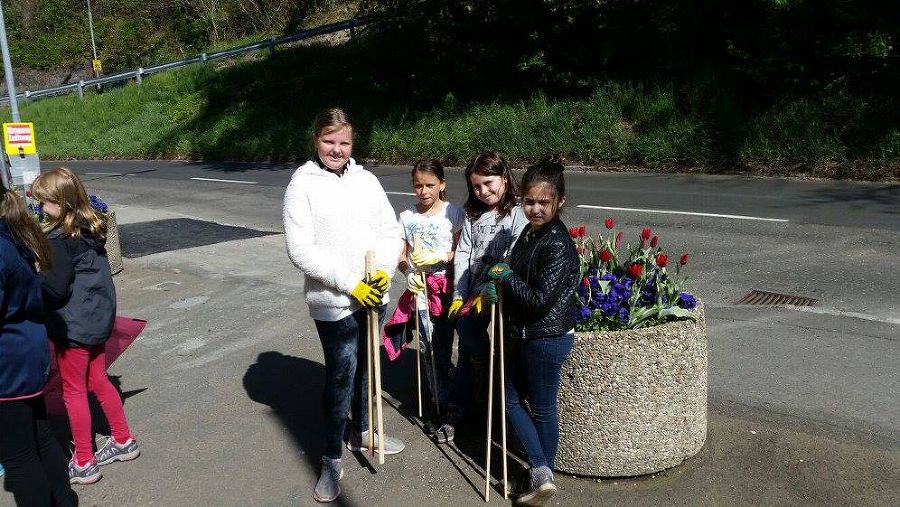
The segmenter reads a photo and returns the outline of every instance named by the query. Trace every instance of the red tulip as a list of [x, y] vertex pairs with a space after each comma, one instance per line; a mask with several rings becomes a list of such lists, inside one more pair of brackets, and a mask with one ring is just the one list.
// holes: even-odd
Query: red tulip
[[680, 258], [679, 262], [681, 266], [686, 265], [689, 259], [689, 254], [687, 253], [683, 253]]
[[26, 191], [25, 194], [26, 197], [31, 198], [32, 196], [32, 192], [29, 190], [30, 191]]
[[611, 218], [606, 218], [604, 224], [607, 229], [610, 230], [614, 228], [615, 224], [614, 220]]
[[631, 264], [628, 269], [630, 276], [634, 279], [639, 279], [643, 273], [643, 266], [639, 264]]
[[590, 282], [587, 276], [584, 276], [582, 280], [582, 285], [585, 287], [590, 287]]
[[582, 237], [586, 236], [586, 226], [581, 226], [579, 229], [579, 236]]
[[609, 262], [612, 258], [612, 254], [609, 250], [605, 249], [604, 249], [600, 251], [599, 256], [601, 261], [604, 262]]
[[662, 253], [657, 255], [655, 259], [657, 266], [662, 267], [660, 268], [665, 268], [667, 264], [668, 256]]
[[574, 239], [578, 237], [578, 229], [576, 228], [570, 228], [569, 231], [570, 237]]
[[650, 239], [652, 232], [650, 228], [643, 228], [641, 234], [641, 239], [645, 241]]
[[650, 242], [650, 246], [653, 248], [656, 248], [658, 244], [659, 239], [658, 236], [654, 235], [651, 240]]
[[622, 242], [624, 235], [623, 231], [621, 231], [616, 235], [615, 240], [614, 246], [617, 250], [619, 248]]
[[579, 246], [576, 247], [576, 251], [579, 256], [581, 256], [583, 253], [583, 247], [579, 245]]

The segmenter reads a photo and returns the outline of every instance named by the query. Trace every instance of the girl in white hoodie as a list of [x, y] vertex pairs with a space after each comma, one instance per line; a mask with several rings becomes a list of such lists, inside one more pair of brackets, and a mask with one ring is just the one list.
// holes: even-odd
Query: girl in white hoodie
[[[375, 307], [383, 317], [391, 278], [402, 247], [401, 232], [393, 209], [377, 178], [352, 159], [353, 127], [343, 110], [327, 109], [316, 118], [313, 142], [316, 152], [312, 159], [296, 170], [286, 191], [283, 210], [287, 248], [290, 259], [305, 275], [305, 297], [324, 350], [326, 380], [323, 395], [325, 419], [325, 446], [320, 476], [313, 495], [318, 502], [331, 502], [340, 495], [341, 457], [347, 414], [351, 412], [352, 420], [347, 447], [351, 450], [367, 450], [368, 438], [366, 393], [368, 380], [365, 365], [366, 309]], [[376, 274], [369, 283], [365, 283], [365, 255], [370, 249], [376, 252]], [[388, 437], [385, 441], [385, 453], [392, 454], [402, 452], [404, 445], [401, 441]]]

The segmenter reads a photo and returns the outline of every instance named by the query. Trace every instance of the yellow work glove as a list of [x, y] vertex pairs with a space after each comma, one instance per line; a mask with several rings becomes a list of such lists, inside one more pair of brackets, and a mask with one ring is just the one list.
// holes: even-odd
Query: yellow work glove
[[447, 252], [442, 252], [437, 250], [425, 249], [414, 249], [410, 257], [411, 262], [416, 269], [420, 269], [442, 263], [447, 262], [448, 259]]
[[412, 272], [407, 275], [407, 287], [409, 291], [416, 294], [424, 292], [426, 286], [425, 283], [424, 274]]
[[359, 281], [350, 294], [359, 301], [365, 308], [374, 308], [379, 307], [382, 303], [383, 292], [380, 291], [363, 281]]
[[482, 314], [487, 308], [489, 303], [483, 295], [480, 294], [474, 298], [472, 302], [472, 308], [475, 312], [475, 314]]
[[386, 272], [382, 270], [376, 270], [368, 284], [373, 288], [379, 291], [382, 295], [387, 292], [390, 286], [390, 278]]
[[464, 303], [462, 299], [454, 299], [451, 303], [448, 312], [448, 318], [455, 318], [459, 312], [462, 307]]

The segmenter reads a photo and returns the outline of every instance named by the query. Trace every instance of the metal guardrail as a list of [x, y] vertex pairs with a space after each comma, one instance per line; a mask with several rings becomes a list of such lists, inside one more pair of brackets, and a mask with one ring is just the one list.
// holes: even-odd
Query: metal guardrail
[[[78, 82], [34, 91], [27, 90], [16, 94], [17, 98], [27, 100], [57, 95], [76, 91], [82, 98], [84, 94], [84, 88], [94, 86], [133, 80], [138, 84], [142, 83], [142, 77], [197, 63], [203, 63], [214, 60], [230, 58], [244, 54], [266, 49], [273, 50], [278, 46], [323, 35], [346, 30], [350, 30], [352, 38], [356, 28], [366, 25], [374, 21], [372, 16], [354, 18], [341, 22], [329, 24], [290, 34], [210, 53], [202, 53], [194, 57], [134, 70], [88, 80], [79, 80]], [[0, 104], [9, 104], [9, 96], [2, 96], [0, 100]]]

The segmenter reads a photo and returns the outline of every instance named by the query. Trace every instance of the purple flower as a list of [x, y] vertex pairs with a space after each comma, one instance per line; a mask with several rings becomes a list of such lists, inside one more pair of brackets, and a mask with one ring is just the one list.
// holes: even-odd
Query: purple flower
[[576, 313], [575, 318], [577, 322], [582, 322], [586, 320], [590, 317], [592, 313], [590, 309], [585, 307], [580, 307], [582, 308], [576, 309]]
[[618, 317], [621, 322], [627, 322], [629, 319], [630, 313], [628, 308], [624, 307], [623, 307], [619, 309], [618, 313]]
[[696, 305], [696, 298], [691, 294], [687, 292], [681, 292], [678, 297], [677, 305], [689, 310], [695, 309]]

